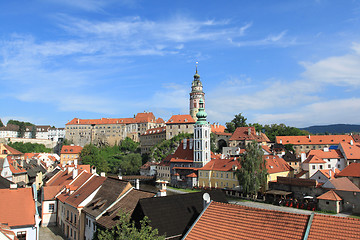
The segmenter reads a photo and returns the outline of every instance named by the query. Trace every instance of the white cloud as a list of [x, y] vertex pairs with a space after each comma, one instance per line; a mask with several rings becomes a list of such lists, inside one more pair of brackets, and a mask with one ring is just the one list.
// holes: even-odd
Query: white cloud
[[286, 35], [287, 31], [285, 30], [277, 34], [271, 34], [262, 39], [246, 40], [242, 40], [240, 41], [234, 40], [234, 38], [229, 37], [228, 40], [231, 44], [238, 47], [255, 46], [279, 46], [284, 47], [297, 44], [296, 38], [292, 37], [286, 37]]
[[314, 63], [303, 62], [299, 63], [305, 67], [305, 72], [303, 73], [303, 77], [312, 81], [317, 82], [324, 84], [331, 84], [337, 86], [356, 87], [360, 87], [360, 44], [354, 43], [352, 49], [355, 50], [351, 53], [342, 56], [330, 57], [321, 60]]
[[338, 123], [357, 124], [359, 123], [360, 111], [360, 98], [351, 98], [347, 99], [343, 99], [326, 101], [322, 101], [305, 105], [300, 108], [288, 113], [270, 114], [256, 114], [254, 118], [254, 122], [258, 122], [263, 124], [280, 123], [284, 123], [288, 125], [300, 127], [306, 127], [310, 125], [315, 125], [334, 124]]

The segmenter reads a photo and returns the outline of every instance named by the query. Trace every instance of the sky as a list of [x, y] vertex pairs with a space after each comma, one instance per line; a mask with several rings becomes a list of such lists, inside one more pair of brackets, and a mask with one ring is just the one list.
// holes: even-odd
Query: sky
[[229, 0], [225, 1], [193, 0], [75, 0], [13, 0], [0, 2], [0, 119], [5, 123], [10, 119], [61, 127], [74, 118], [113, 118], [132, 117], [139, 112], [149, 111], [167, 121], [173, 114], [189, 114], [189, 98], [196, 62], [204, 89], [208, 121], [224, 124], [240, 113], [247, 118], [249, 123], [271, 124], [275, 123], [298, 127], [339, 123], [360, 124], [360, 1], [342, 0], [295, 0], [259, 1]]

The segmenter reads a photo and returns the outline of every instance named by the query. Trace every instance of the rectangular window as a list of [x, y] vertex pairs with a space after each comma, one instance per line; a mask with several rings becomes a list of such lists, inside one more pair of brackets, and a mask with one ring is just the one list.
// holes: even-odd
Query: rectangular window
[[55, 204], [49, 204], [49, 211], [50, 213], [54, 212], [55, 206]]
[[74, 213], [74, 224], [76, 224], [77, 218], [77, 217]]
[[17, 233], [17, 238], [20, 240], [26, 240], [26, 231], [22, 231]]
[[314, 166], [313, 164], [312, 169], [315, 169], [315, 165]]
[[323, 165], [320, 165], [320, 169], [323, 169]]
[[73, 213], [71, 211], [71, 215], [70, 222], [73, 222]]
[[331, 168], [331, 164], [328, 164], [328, 168], [330, 169]]

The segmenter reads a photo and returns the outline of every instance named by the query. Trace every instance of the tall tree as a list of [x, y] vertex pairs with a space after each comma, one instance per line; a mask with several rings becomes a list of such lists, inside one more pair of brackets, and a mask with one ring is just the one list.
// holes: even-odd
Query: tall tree
[[158, 230], [153, 228], [149, 225], [149, 221], [146, 216], [140, 223], [140, 227], [138, 228], [135, 227], [135, 223], [130, 221], [128, 215], [122, 212], [119, 217], [118, 224], [113, 229], [107, 230], [98, 229], [94, 238], [100, 240], [114, 240], [112, 239], [120, 240], [135, 240], [139, 239], [144, 240], [162, 240], [166, 237], [158, 235]]
[[249, 125], [246, 122], [247, 120], [248, 119], [243, 116], [242, 117], [242, 113], [238, 113], [240, 114], [235, 115], [234, 119], [230, 122], [226, 122], [225, 124], [226, 126], [226, 130], [227, 132], [232, 133], [237, 129], [235, 128], [241, 127], [245, 127]]
[[257, 142], [253, 141], [253, 142], [247, 144], [244, 155], [239, 159], [241, 167], [236, 173], [239, 181], [239, 185], [242, 187], [242, 191], [246, 194], [258, 195], [257, 194], [261, 189], [265, 189], [267, 178], [268, 172], [267, 174], [266, 163], [263, 157], [263, 152], [261, 146]]
[[2, 121], [1, 120], [0, 118], [0, 127], [4, 127], [4, 125]]

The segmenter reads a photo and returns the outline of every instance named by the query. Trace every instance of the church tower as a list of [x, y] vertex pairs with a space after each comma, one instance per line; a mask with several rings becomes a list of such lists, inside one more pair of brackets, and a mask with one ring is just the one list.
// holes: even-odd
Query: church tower
[[194, 167], [196, 168], [200, 168], [207, 164], [210, 160], [211, 159], [210, 142], [210, 137], [211, 129], [210, 125], [206, 120], [207, 114], [204, 109], [204, 103], [203, 99], [199, 99], [199, 110], [196, 115], [197, 119], [197, 120], [194, 126]]
[[200, 80], [200, 74], [199, 76], [197, 69], [197, 65], [196, 68], [196, 72], [194, 76], [194, 79], [192, 83], [192, 89], [190, 95], [190, 114], [192, 118], [196, 121], [197, 121], [197, 117], [196, 115], [199, 111], [199, 103], [200, 99], [202, 99], [204, 104], [205, 104], [205, 96], [204, 98], [205, 93], [203, 91], [203, 86]]

